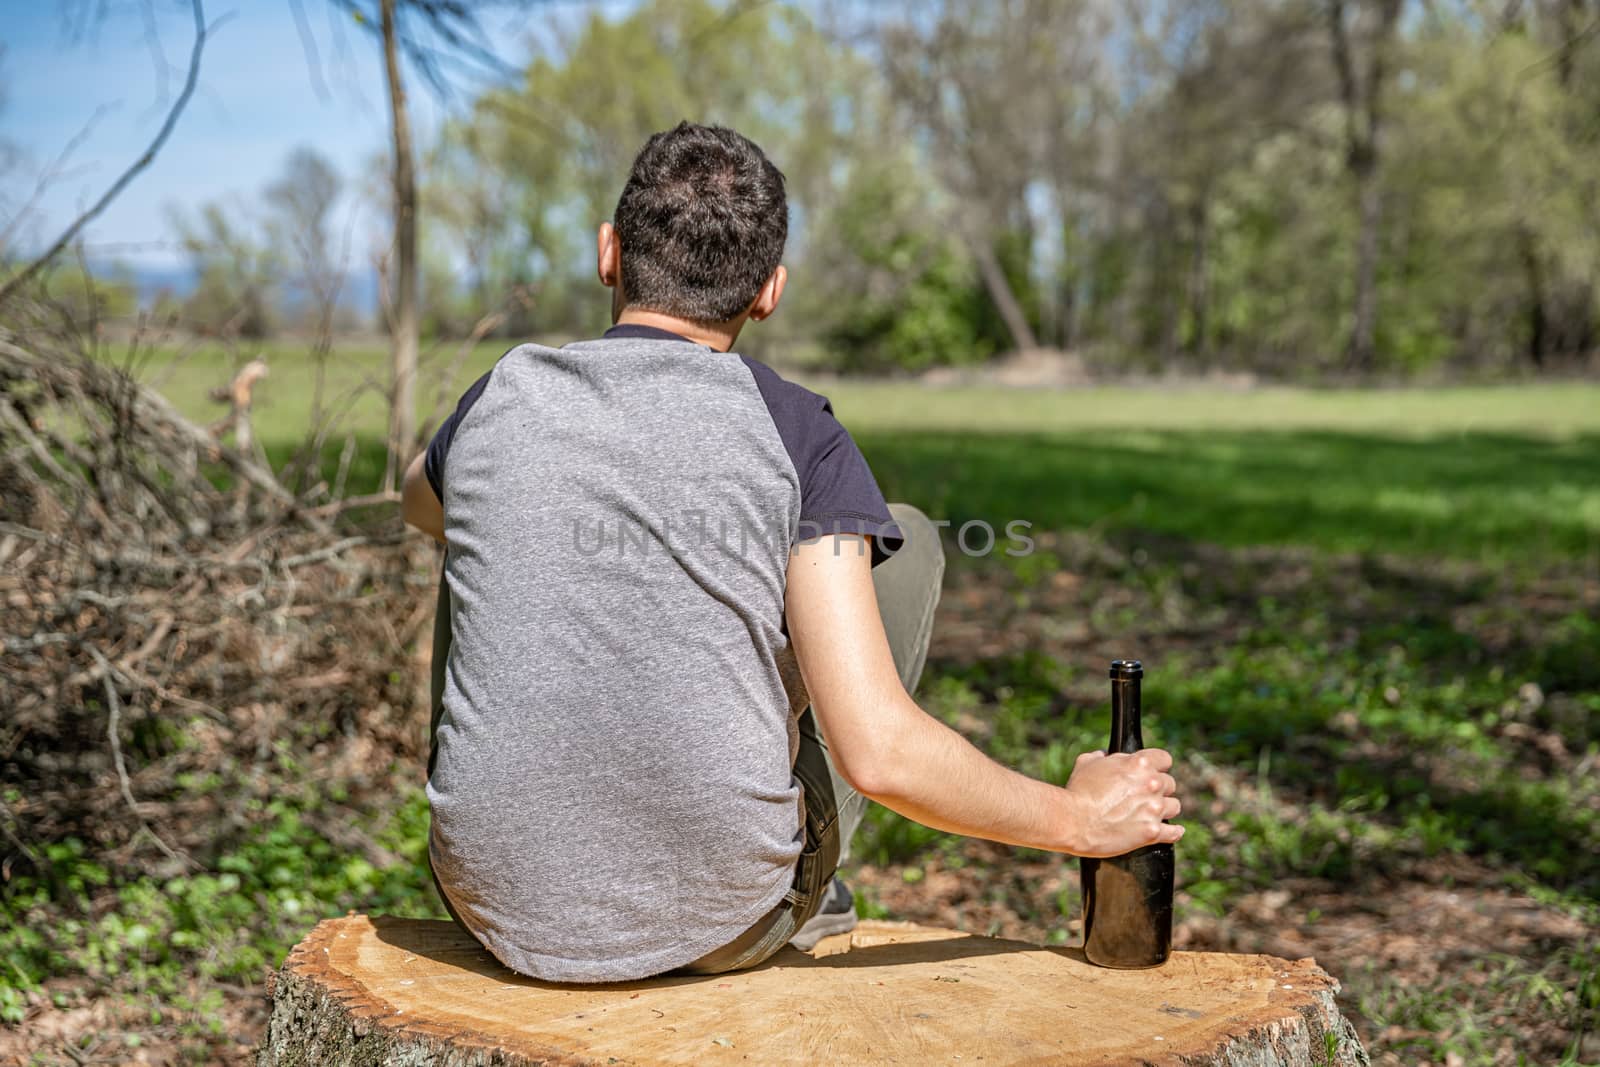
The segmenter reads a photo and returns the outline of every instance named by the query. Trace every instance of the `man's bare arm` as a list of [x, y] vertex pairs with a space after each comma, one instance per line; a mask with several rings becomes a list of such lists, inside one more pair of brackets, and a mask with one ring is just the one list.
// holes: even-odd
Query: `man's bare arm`
[[424, 468], [425, 454], [419, 454], [408, 467], [403, 478], [401, 506], [403, 521], [439, 541], [444, 542], [444, 516], [441, 503], [428, 480]]
[[986, 757], [957, 733], [919, 709], [900, 683], [877, 607], [868, 558], [854, 538], [825, 537], [801, 546], [789, 561], [786, 611], [790, 634], [812, 702], [838, 771], [861, 793], [926, 826], [1012, 844], [1090, 856], [1117, 855], [1157, 841], [1177, 841], [1183, 828], [1163, 823], [1180, 812], [1168, 753], [1151, 748], [1134, 755], [1087, 753], [1080, 756], [1067, 787], [1061, 788], [1010, 771]]

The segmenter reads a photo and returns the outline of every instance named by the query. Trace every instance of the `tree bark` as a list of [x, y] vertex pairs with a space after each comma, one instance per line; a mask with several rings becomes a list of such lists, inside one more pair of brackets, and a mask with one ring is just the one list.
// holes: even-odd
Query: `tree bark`
[[1369, 1061], [1354, 1030], [1336, 1006], [1337, 983], [1311, 961], [1215, 953], [1178, 953], [1160, 969], [1118, 972], [1090, 966], [1076, 949], [1045, 948], [901, 923], [864, 922], [852, 933], [823, 940], [808, 954], [787, 947], [761, 968], [703, 979], [658, 979], [603, 986], [556, 986], [513, 976], [454, 923], [352, 916], [324, 921], [296, 948], [273, 982], [273, 1011], [257, 1060], [258, 1067], [311, 1067], [315, 1065], [428, 1064], [438, 1067], [749, 1062], [771, 1064], [928, 1062], [975, 1054], [994, 1065], [1142, 1063], [1154, 1067], [1366, 1067]]
[[988, 239], [982, 235], [968, 239], [968, 243], [983, 282], [1015, 347], [1023, 351], [1038, 348], [1038, 343], [1035, 334]]
[[1189, 335], [1186, 347], [1191, 356], [1201, 356], [1206, 348], [1206, 335], [1208, 328], [1208, 316], [1210, 269], [1210, 231], [1209, 190], [1201, 189], [1191, 206], [1190, 221], [1193, 244], [1187, 288], [1189, 312]]
[[1354, 298], [1348, 363], [1351, 370], [1361, 373], [1371, 372], [1376, 362], [1376, 330], [1378, 310], [1377, 277], [1379, 262], [1382, 215], [1382, 193], [1375, 154], [1370, 162], [1360, 167], [1356, 173], [1359, 216]]
[[415, 442], [415, 394], [419, 347], [416, 217], [416, 195], [413, 150], [405, 90], [399, 58], [395, 10], [396, 0], [381, 0], [382, 35], [391, 114], [393, 149], [393, 184], [396, 270], [391, 327], [391, 396], [385, 486], [392, 490]]
[[1365, 71], [1358, 70], [1347, 19], [1347, 6], [1344, 0], [1329, 0], [1327, 10], [1332, 56], [1340, 90], [1345, 121], [1347, 168], [1355, 182], [1358, 226], [1350, 337], [1347, 353], [1347, 368], [1358, 373], [1369, 373], [1376, 365], [1377, 287], [1383, 209], [1380, 144], [1383, 120], [1382, 95], [1386, 75], [1388, 52], [1397, 29], [1402, 0], [1375, 0], [1376, 25], [1368, 35]]
[[1536, 371], [1543, 370], [1546, 361], [1548, 337], [1548, 312], [1542, 265], [1537, 247], [1527, 227], [1518, 227], [1518, 243], [1528, 287], [1529, 339], [1527, 353], [1530, 361]]
[[1576, 59], [1583, 34], [1588, 31], [1582, 29], [1584, 0], [1558, 0], [1556, 7], [1556, 18], [1560, 35], [1560, 44], [1557, 60], [1558, 81], [1564, 90], [1572, 88], [1576, 67]]
[[[1558, 269], [1554, 278], [1547, 280], [1542, 297], [1544, 351], [1559, 358], [1585, 357], [1595, 345], [1595, 290], [1592, 271], [1575, 277]], [[1556, 0], [1556, 19], [1560, 42], [1557, 58], [1558, 82], [1575, 105], [1570, 111], [1565, 126], [1567, 140], [1579, 145], [1587, 139], [1587, 123], [1580, 117], [1589, 113], [1581, 96], [1587, 90], [1577, 60], [1585, 38], [1594, 34], [1596, 24], [1586, 19], [1588, 0]], [[1541, 359], [1536, 362], [1542, 370], [1545, 361]]]

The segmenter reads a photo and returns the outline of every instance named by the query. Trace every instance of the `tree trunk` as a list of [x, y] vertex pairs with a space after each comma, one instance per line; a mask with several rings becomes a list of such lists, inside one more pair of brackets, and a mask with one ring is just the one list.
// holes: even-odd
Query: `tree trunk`
[[1370, 164], [1359, 168], [1356, 175], [1358, 195], [1358, 232], [1354, 295], [1349, 353], [1350, 369], [1363, 373], [1372, 371], [1376, 362], [1375, 338], [1378, 309], [1377, 277], [1382, 216], [1382, 195], [1375, 156]]
[[1358, 373], [1370, 372], [1376, 364], [1375, 340], [1378, 310], [1377, 283], [1382, 221], [1381, 155], [1380, 146], [1384, 114], [1382, 104], [1389, 49], [1396, 31], [1403, 0], [1374, 0], [1372, 7], [1376, 23], [1367, 36], [1365, 70], [1359, 70], [1347, 19], [1346, 0], [1329, 0], [1326, 8], [1332, 56], [1344, 113], [1347, 168], [1355, 183], [1358, 227], [1350, 340], [1347, 355], [1347, 368]]
[[1190, 335], [1186, 346], [1191, 356], [1199, 357], [1205, 352], [1208, 324], [1210, 227], [1209, 222], [1209, 194], [1203, 189], [1197, 196], [1191, 208], [1191, 223], [1193, 246], [1187, 287]]
[[[1596, 324], [1595, 284], [1592, 271], [1576, 277], [1559, 272], [1551, 284], [1546, 285], [1545, 318], [1546, 349], [1559, 358], [1587, 358], [1594, 347]], [[1586, 116], [1592, 112], [1582, 98], [1590, 87], [1581, 76], [1577, 58], [1586, 38], [1593, 34], [1596, 25], [1587, 19], [1588, 0], [1556, 0], [1556, 17], [1560, 38], [1557, 67], [1559, 84], [1573, 100], [1565, 127], [1567, 140], [1576, 147], [1588, 141]]]
[[1530, 361], [1536, 371], [1543, 370], [1546, 361], [1548, 337], [1548, 321], [1547, 302], [1541, 261], [1533, 239], [1526, 227], [1518, 227], [1518, 241], [1528, 285], [1529, 342], [1527, 352]]
[[1155, 345], [1163, 367], [1174, 367], [1179, 353], [1179, 332], [1186, 300], [1182, 287], [1184, 273], [1181, 252], [1173, 238], [1177, 230], [1178, 213], [1165, 191], [1158, 190], [1153, 195], [1149, 209], [1147, 232], [1155, 236], [1149, 243], [1149, 275], [1147, 299], [1152, 308], [1159, 308], [1159, 319], [1147, 341]]
[[381, 0], [382, 33], [391, 115], [394, 154], [393, 177], [396, 270], [391, 329], [391, 396], [385, 486], [392, 491], [415, 443], [415, 394], [419, 344], [416, 220], [416, 196], [413, 152], [405, 92], [399, 59], [394, 0]]
[[500, 965], [455, 923], [352, 916], [324, 921], [295, 949], [273, 983], [273, 1011], [257, 1060], [258, 1067], [405, 1063], [441, 1067], [606, 1064], [880, 1064], [982, 1059], [988, 1064], [1140, 1064], [1200, 1067], [1366, 1067], [1368, 1059], [1356, 1034], [1335, 1003], [1338, 984], [1308, 958], [1292, 962], [1264, 955], [1178, 953], [1163, 967], [1144, 971], [1106, 971], [1086, 963], [1080, 950], [1046, 948], [899, 923], [863, 922], [853, 933], [824, 939], [808, 954], [787, 947], [758, 969], [706, 978], [667, 978], [600, 986], [557, 986], [517, 977]]
[[1562, 277], [1551, 287], [1554, 291], [1549, 303], [1552, 308], [1549, 352], [1559, 359], [1568, 360], [1585, 357], [1594, 347], [1595, 322], [1594, 313], [1594, 290], [1591, 284], [1582, 278]]
[[1558, 80], [1563, 89], [1570, 89], [1573, 84], [1576, 67], [1576, 57], [1584, 36], [1593, 30], [1583, 28], [1584, 0], [1558, 0], [1556, 7], [1556, 19], [1560, 34], [1560, 45], [1557, 55]]
[[981, 279], [989, 293], [1016, 349], [1025, 351], [1038, 348], [1037, 339], [993, 249], [987, 237], [968, 238], [968, 245], [974, 257]]
[[1061, 230], [1059, 239], [1060, 257], [1053, 282], [1056, 294], [1057, 312], [1056, 330], [1053, 339], [1055, 345], [1064, 351], [1076, 347], [1081, 314], [1080, 290], [1089, 269], [1089, 262], [1083, 254], [1092, 246], [1090, 242], [1077, 239], [1084, 224], [1079, 211], [1075, 209], [1073, 192], [1059, 172], [1053, 175], [1052, 192], [1057, 211], [1057, 220]]

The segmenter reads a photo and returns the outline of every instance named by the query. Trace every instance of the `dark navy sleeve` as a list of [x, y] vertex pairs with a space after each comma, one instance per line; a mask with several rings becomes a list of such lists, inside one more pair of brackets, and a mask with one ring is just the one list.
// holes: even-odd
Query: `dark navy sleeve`
[[828, 399], [787, 381], [762, 363], [741, 356], [752, 374], [799, 479], [801, 502], [799, 534], [802, 540], [839, 533], [869, 534], [873, 539], [873, 566], [892, 555], [903, 544], [903, 534], [893, 519], [864, 455], [835, 416]]
[[438, 499], [442, 502], [444, 496], [443, 481], [446, 457], [458, 426], [460, 422], [482, 394], [492, 373], [492, 369], [473, 383], [461, 397], [456, 408], [438, 427], [426, 450], [424, 461], [425, 474]]

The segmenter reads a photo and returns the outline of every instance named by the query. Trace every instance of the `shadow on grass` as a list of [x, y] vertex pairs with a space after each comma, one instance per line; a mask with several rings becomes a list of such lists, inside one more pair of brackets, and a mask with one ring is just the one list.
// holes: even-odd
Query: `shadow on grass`
[[1319, 431], [1101, 431], [1078, 434], [865, 433], [856, 435], [888, 497], [915, 502], [931, 515], [956, 522], [981, 518], [997, 524], [1018, 517], [1045, 528], [1139, 529], [1225, 545], [1300, 544], [1324, 549], [1513, 558], [1600, 557], [1600, 436], [1557, 441], [1496, 434], [1467, 434], [1421, 440]]
[[[1302, 552], [1237, 551], [1139, 532], [1123, 532], [1060, 547], [1068, 582], [1034, 585], [996, 565], [973, 566], [949, 616], [974, 613], [1000, 631], [1024, 630], [1007, 651], [964, 657], [958, 647], [930, 660], [929, 676], [949, 679], [979, 704], [996, 758], [1023, 763], [1039, 751], [1104, 744], [1103, 682], [1080, 669], [1089, 649], [1136, 647], [1153, 669], [1146, 680], [1148, 742], [1207, 756], [1262, 792], [1252, 815], [1227, 814], [1245, 845], [1255, 872], [1358, 878], [1443, 853], [1469, 854], [1568, 892], [1600, 897], [1600, 797], [1582, 768], [1600, 743], [1600, 623], [1581, 565], [1515, 578], [1479, 565], [1436, 566], [1362, 557], [1320, 557]], [[1088, 622], [1071, 641], [1052, 637], [1049, 622]], [[925, 842], [885, 829], [890, 847]], [[1095, 608], [1109, 599], [1122, 603], [1121, 613], [1100, 616]], [[1150, 562], [1136, 571], [1127, 560], [1141, 551]]]
[[290, 481], [292, 488], [303, 492], [319, 479], [331, 490], [342, 489], [341, 496], [352, 497], [374, 493], [381, 489], [387, 461], [387, 443], [381, 434], [361, 433], [328, 441], [323, 444], [317, 462], [309, 462], [311, 451], [310, 443], [302, 439], [274, 439], [265, 441], [263, 446], [271, 466]]

